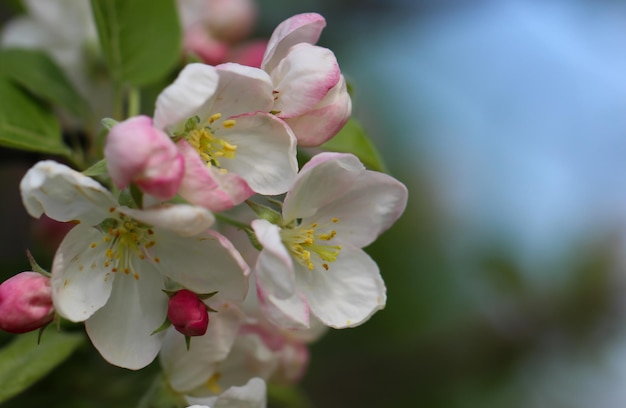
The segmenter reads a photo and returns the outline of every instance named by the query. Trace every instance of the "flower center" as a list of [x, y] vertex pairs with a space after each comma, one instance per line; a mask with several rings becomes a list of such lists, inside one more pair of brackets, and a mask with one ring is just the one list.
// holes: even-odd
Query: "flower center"
[[321, 265], [326, 270], [330, 269], [328, 263], [334, 262], [337, 258], [341, 249], [341, 245], [329, 245], [329, 243], [337, 234], [331, 225], [339, 222], [339, 218], [332, 218], [330, 223], [321, 224], [315, 223], [307, 225], [299, 225], [294, 228], [286, 228], [281, 230], [281, 238], [288, 249], [298, 262], [309, 270], [313, 270], [316, 262], [322, 261]]
[[[104, 233], [103, 241], [107, 248], [105, 252], [104, 267], [114, 272], [121, 271], [127, 275], [132, 274], [135, 279], [139, 279], [139, 275], [132, 265], [132, 259], [136, 257], [143, 261], [147, 257], [158, 263], [161, 260], [157, 257], [152, 257], [148, 250], [156, 244], [152, 236], [154, 232], [151, 228], [132, 219], [121, 213], [117, 218], [110, 218], [104, 221], [100, 226]], [[95, 242], [92, 242], [89, 247], [94, 248], [101, 244]], [[115, 211], [112, 207], [111, 212]]]
[[[217, 137], [210, 126], [198, 127], [199, 119], [196, 117], [191, 119], [187, 122], [185, 139], [199, 154], [207, 166], [214, 166], [221, 167], [220, 161], [222, 158], [233, 159], [236, 154], [237, 146], [229, 143], [225, 140]], [[236, 124], [236, 120], [230, 119], [222, 122], [223, 128], [233, 128]], [[209, 125], [221, 118], [221, 114], [217, 113], [208, 118]]]

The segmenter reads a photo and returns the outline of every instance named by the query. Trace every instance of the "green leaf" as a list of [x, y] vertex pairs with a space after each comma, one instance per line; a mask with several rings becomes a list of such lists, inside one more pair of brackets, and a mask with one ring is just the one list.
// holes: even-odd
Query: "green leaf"
[[137, 86], [149, 84], [158, 80], [163, 77], [175, 66], [181, 55], [181, 31], [177, 11], [174, 0], [91, 0], [93, 13], [99, 35], [100, 43], [113, 79], [120, 84], [124, 82]]
[[338, 134], [328, 141], [320, 146], [324, 150], [329, 151], [347, 153], [351, 153], [358, 157], [368, 168], [378, 171], [386, 172], [386, 168], [379, 153], [371, 141], [366, 134], [362, 126], [352, 117]]
[[17, 336], [12, 342], [0, 350], [0, 399], [1, 403], [24, 390], [43, 377], [69, 357], [74, 350], [85, 340], [83, 334], [58, 332], [49, 329], [43, 336], [41, 343], [37, 344], [38, 333], [36, 331]]
[[53, 105], [61, 106], [77, 116], [83, 117], [88, 114], [88, 105], [67, 78], [65, 74], [47, 54], [39, 50], [15, 49], [0, 50], [0, 73], [26, 89], [34, 95]]
[[9, 79], [0, 75], [0, 145], [11, 148], [63, 155], [69, 157], [71, 152], [69, 148], [63, 143], [61, 131], [59, 123], [55, 116], [35, 99], [17, 86]]
[[87, 169], [82, 172], [85, 175], [90, 177], [94, 177], [104, 175], [108, 173], [107, 168], [107, 164], [106, 159], [102, 159], [95, 163]]

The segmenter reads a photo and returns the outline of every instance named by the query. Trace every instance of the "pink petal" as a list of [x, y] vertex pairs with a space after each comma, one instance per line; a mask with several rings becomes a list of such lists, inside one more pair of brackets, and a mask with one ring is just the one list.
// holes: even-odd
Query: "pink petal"
[[241, 203], [254, 194], [244, 179], [237, 175], [232, 173], [222, 174], [214, 167], [208, 167], [201, 159], [195, 149], [184, 140], [180, 140], [177, 144], [179, 149], [185, 160], [185, 173], [178, 193], [192, 204], [201, 206], [213, 211], [223, 211]]
[[299, 116], [291, 118], [284, 119], [291, 128], [296, 136], [299, 146], [310, 147], [319, 146], [333, 137], [337, 134], [350, 118], [351, 112], [351, 98], [347, 91], [345, 81], [343, 76], [334, 88], [330, 90], [324, 99], [317, 104], [315, 108]]
[[124, 188], [134, 181], [145, 192], [163, 200], [170, 199], [176, 194], [184, 172], [184, 162], [175, 145], [165, 133], [153, 126], [152, 119], [146, 116], [137, 116], [119, 123], [110, 130], [105, 147], [104, 153], [107, 160], [107, 169], [113, 181], [118, 188]]
[[333, 52], [327, 49], [305, 43], [301, 43], [292, 47], [287, 54], [280, 62], [275, 69], [270, 72], [274, 85], [275, 99], [273, 110], [279, 111], [278, 116], [284, 119], [289, 118], [303, 114], [315, 108], [338, 83], [341, 77], [341, 72]]

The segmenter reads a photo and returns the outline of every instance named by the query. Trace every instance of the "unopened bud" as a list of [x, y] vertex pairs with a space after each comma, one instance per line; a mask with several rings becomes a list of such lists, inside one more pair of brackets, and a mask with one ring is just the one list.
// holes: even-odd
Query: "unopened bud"
[[168, 318], [171, 323], [178, 331], [186, 336], [201, 336], [205, 334], [207, 330], [209, 322], [208, 310], [204, 303], [200, 300], [196, 294], [188, 290], [184, 289], [177, 292], [169, 298], [168, 309]]
[[54, 313], [52, 299], [52, 293], [49, 278], [38, 273], [29, 271], [20, 273], [0, 284], [0, 329], [12, 333], [23, 333], [37, 329], [49, 323], [53, 318]]

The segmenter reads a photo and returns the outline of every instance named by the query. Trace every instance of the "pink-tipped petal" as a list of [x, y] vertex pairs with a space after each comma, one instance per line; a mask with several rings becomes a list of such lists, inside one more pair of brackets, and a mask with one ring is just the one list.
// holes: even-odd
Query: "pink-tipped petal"
[[315, 108], [338, 83], [341, 77], [341, 72], [334, 53], [328, 49], [304, 43], [300, 43], [292, 47], [287, 54], [280, 62], [275, 69], [270, 72], [274, 84], [275, 100], [273, 110], [279, 112], [278, 116], [284, 119], [294, 117], [305, 113]]
[[302, 13], [294, 16], [284, 21], [277, 26], [270, 38], [263, 60], [261, 67], [267, 71], [271, 72], [292, 46], [299, 43], [305, 43], [314, 44], [318, 41], [322, 31], [326, 24], [325, 19], [320, 15], [316, 13]]
[[308, 111], [302, 115], [291, 118], [285, 120], [291, 128], [296, 136], [299, 146], [308, 147], [314, 147], [322, 144], [336, 135], [347, 122], [350, 118], [352, 105], [350, 96], [347, 91], [345, 80], [342, 76], [339, 82], [313, 110]]
[[195, 205], [201, 206], [213, 211], [223, 211], [241, 203], [254, 194], [244, 179], [237, 175], [229, 173], [223, 174], [213, 167], [208, 167], [200, 158], [196, 150], [185, 141], [181, 139], [178, 143], [179, 150], [185, 159], [185, 173], [179, 190], [179, 194], [191, 203]]
[[157, 98], [154, 116], [154, 124], [157, 128], [162, 129], [171, 134], [184, 130], [185, 123], [189, 118], [200, 114], [213, 104], [216, 90], [218, 85], [219, 75], [215, 67], [199, 63], [193, 63], [187, 65], [179, 74], [175, 81], [161, 92]]

